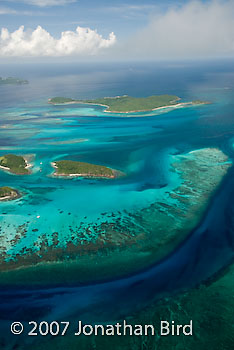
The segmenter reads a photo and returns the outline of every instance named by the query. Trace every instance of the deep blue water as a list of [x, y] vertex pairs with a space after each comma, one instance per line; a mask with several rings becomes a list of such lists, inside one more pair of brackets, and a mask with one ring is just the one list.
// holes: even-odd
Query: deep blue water
[[[84, 201], [78, 209], [77, 221], [87, 214], [90, 221], [94, 221], [102, 210], [118, 210], [123, 206], [132, 211], [153, 201], [146, 190], [158, 191], [159, 188], [170, 184], [165, 164], [170, 154], [185, 152], [204, 147], [218, 147], [233, 160], [234, 124], [234, 67], [231, 61], [221, 62], [160, 63], [136, 64], [76, 65], [0, 66], [0, 76], [17, 76], [30, 80], [30, 84], [26, 86], [0, 86], [0, 101], [1, 113], [0, 124], [8, 127], [0, 129], [0, 150], [4, 153], [16, 151], [37, 154], [36, 165], [39, 170], [42, 161], [42, 174], [47, 175], [49, 171], [47, 163], [53, 153], [53, 159], [62, 155], [77, 157], [77, 153], [83, 161], [98, 162], [129, 173], [127, 180], [118, 180], [113, 184], [95, 182], [75, 180], [65, 186], [63, 180], [55, 180], [47, 177], [43, 180], [40, 173], [36, 172], [28, 179], [15, 179], [4, 173], [0, 173], [0, 182], [28, 188], [30, 192], [36, 187], [57, 189], [47, 195], [52, 202], [35, 205], [32, 210], [32, 203], [25, 203], [16, 207], [12, 204], [1, 204], [14, 216], [2, 218], [5, 226], [13, 220], [17, 211], [17, 221], [24, 220], [27, 211], [43, 216], [55, 198], [60, 208], [72, 210], [73, 202], [65, 203], [58, 189], [69, 194], [76, 187], [83, 199], [90, 193], [100, 199], [100, 193], [106, 193], [100, 204], [91, 206]], [[233, 169], [231, 169], [217, 193], [212, 200], [205, 216], [200, 224], [177, 250], [157, 265], [128, 278], [93, 285], [55, 288], [42, 288], [32, 291], [2, 288], [0, 306], [2, 320], [15, 319], [27, 320], [35, 315], [39, 318], [68, 319], [73, 317], [90, 321], [102, 321], [113, 320], [129, 315], [147, 305], [156, 298], [195, 286], [214, 274], [234, 258], [233, 212], [234, 208], [233, 198], [234, 182]], [[195, 99], [209, 100], [213, 104], [187, 109], [181, 109], [157, 115], [149, 113], [143, 118], [124, 118], [120, 116], [104, 115], [101, 107], [93, 108], [85, 106], [78, 109], [74, 106], [47, 106], [47, 98], [54, 96], [65, 96], [77, 98], [91, 98], [120, 95], [145, 96], [164, 93], [175, 94], [188, 101]], [[54, 135], [52, 142], [71, 139], [88, 138], [88, 142], [71, 144], [51, 144], [51, 134]], [[43, 225], [55, 224], [47, 221]]]

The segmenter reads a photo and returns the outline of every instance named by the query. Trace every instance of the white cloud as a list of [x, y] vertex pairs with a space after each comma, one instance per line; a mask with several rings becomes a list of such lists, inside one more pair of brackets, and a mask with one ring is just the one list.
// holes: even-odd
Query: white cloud
[[229, 1], [221, 0], [205, 2], [199, 1], [192, 1], [182, 6], [170, 8], [167, 12], [158, 14], [152, 18], [148, 26], [139, 32], [127, 42], [123, 49], [126, 56], [132, 56], [142, 58], [171, 58], [225, 56], [234, 55], [234, 2], [230, 0]]
[[61, 37], [58, 39], [55, 38], [48, 32], [39, 25], [34, 31], [25, 31], [23, 25], [19, 29], [11, 33], [6, 28], [2, 28], [0, 38], [0, 56], [59, 56], [82, 55], [91, 55], [95, 54], [100, 50], [111, 46], [115, 43], [116, 38], [113, 32], [109, 34], [109, 38], [105, 39], [94, 30], [77, 26], [76, 31], [66, 31], [61, 33]]
[[72, 3], [74, 3], [78, 0], [16, 0], [18, 1], [12, 0], [7, 0], [7, 1], [20, 3], [24, 3], [30, 5], [38, 6], [40, 7], [53, 6], [57, 6], [66, 5]]

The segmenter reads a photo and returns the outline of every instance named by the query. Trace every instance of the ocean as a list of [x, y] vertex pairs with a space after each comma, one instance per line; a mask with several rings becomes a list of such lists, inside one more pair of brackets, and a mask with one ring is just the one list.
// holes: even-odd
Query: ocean
[[[33, 168], [31, 176], [17, 176], [0, 171], [0, 184], [16, 188], [24, 194], [18, 201], [0, 202], [1, 248], [7, 262], [28, 254], [27, 248], [32, 252], [37, 252], [41, 244], [46, 241], [47, 246], [53, 246], [56, 234], [59, 249], [64, 249], [74, 234], [74, 228], [86, 230], [84, 235], [75, 237], [75, 241], [96, 242], [97, 234], [93, 227], [111, 224], [114, 218], [123, 221], [125, 229], [136, 213], [152, 206], [156, 199], [162, 201], [175, 187], [180, 186], [182, 180], [172, 168], [172, 159], [178, 155], [205, 148], [219, 148], [232, 162], [234, 139], [234, 71], [233, 60], [207, 62], [178, 62], [118, 63], [96, 64], [90, 63], [19, 65], [5, 64], [0, 66], [0, 76], [15, 76], [29, 80], [29, 85], [11, 86], [0, 86], [0, 156], [8, 153], [33, 155]], [[32, 272], [17, 270], [13, 277], [2, 275], [1, 279], [0, 303], [1, 317], [4, 324], [15, 318], [26, 320], [34, 315], [50, 319], [73, 318], [77, 315], [85, 321], [113, 321], [145, 308], [157, 299], [193, 288], [214, 275], [231, 262], [234, 256], [233, 212], [234, 208], [233, 196], [234, 184], [233, 168], [230, 168], [222, 183], [207, 202], [205, 211], [197, 214], [200, 222], [167, 254], [154, 262], [149, 257], [149, 264], [136, 264], [136, 271], [121, 275], [121, 253], [119, 257], [119, 264], [113, 270], [114, 262], [104, 277], [89, 275], [84, 282], [80, 276], [86, 273], [83, 266], [76, 281], [75, 272], [71, 267], [72, 280], [69, 284], [61, 265], [58, 278], [50, 272], [45, 281], [39, 279], [31, 285], [30, 280]], [[92, 99], [101, 97], [126, 95], [138, 97], [145, 97], [156, 94], [171, 94], [179, 96], [182, 101], [202, 100], [211, 102], [209, 104], [171, 110], [134, 113], [129, 115], [105, 113], [103, 107], [88, 105], [50, 105], [47, 100], [55, 95], [80, 99]], [[51, 176], [53, 169], [49, 163], [60, 159], [69, 159], [104, 165], [119, 170], [127, 175], [114, 180], [77, 178], [71, 179], [55, 178]], [[19, 231], [19, 227], [24, 228], [26, 233], [19, 241], [12, 243]], [[69, 257], [64, 254], [59, 259], [69, 270]], [[92, 258], [89, 263], [91, 267], [99, 262]], [[140, 254], [128, 263], [134, 264]], [[46, 268], [41, 270], [41, 274], [45, 274]], [[11, 281], [17, 277], [16, 285]], [[53, 284], [53, 278], [60, 281]], [[57, 254], [53, 250], [52, 259]], [[152, 219], [152, 231], [155, 224]], [[16, 308], [20, 302], [21, 309]]]

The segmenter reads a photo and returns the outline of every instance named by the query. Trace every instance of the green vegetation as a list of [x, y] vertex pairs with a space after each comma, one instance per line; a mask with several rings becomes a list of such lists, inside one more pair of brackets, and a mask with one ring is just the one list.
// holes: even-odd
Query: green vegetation
[[174, 105], [178, 103], [179, 97], [172, 95], [156, 95], [144, 98], [140, 98], [132, 97], [125, 95], [126, 96], [109, 97], [91, 100], [76, 100], [67, 98], [59, 97], [52, 98], [48, 101], [53, 104], [71, 103], [75, 103], [94, 104], [107, 106], [107, 110], [110, 112], [135, 112], [153, 110], [153, 109], [167, 106]]
[[67, 160], [60, 160], [62, 161], [57, 161], [51, 164], [57, 169], [54, 175], [61, 176], [76, 176], [95, 177], [104, 177], [111, 178], [115, 177], [114, 171], [111, 169], [104, 166], [96, 165], [82, 162]]
[[[126, 95], [122, 96], [113, 97], [107, 97], [98, 99], [84, 100], [77, 100], [70, 98], [60, 97], [56, 97], [49, 99], [49, 103], [54, 104], [65, 104], [78, 103], [98, 105], [104, 106], [106, 107], [105, 111], [116, 113], [124, 113], [150, 111], [158, 108], [174, 106], [178, 105], [179, 97], [174, 95], [155, 95], [144, 98], [140, 98], [132, 97]], [[190, 102], [185, 102], [179, 103], [183, 106], [197, 105], [204, 104], [208, 104], [209, 102], [198, 100]]]
[[211, 103], [207, 101], [195, 100], [193, 101], [192, 102], [193, 105], [202, 104], [209, 104]]
[[49, 103], [54, 104], [64, 104], [74, 102], [76, 102], [76, 100], [70, 98], [62, 97], [56, 97], [49, 99]]
[[11, 199], [15, 199], [19, 197], [19, 193], [14, 189], [10, 187], [4, 186], [2, 187], [0, 187], [0, 200], [6, 199], [10, 200]]
[[0, 167], [8, 171], [18, 175], [23, 175], [28, 174], [30, 173], [28, 169], [27, 168], [27, 163], [25, 159], [21, 156], [19, 156], [12, 154], [6, 154], [8, 155], [1, 156], [0, 159]]
[[27, 84], [30, 83], [26, 80], [21, 79], [12, 77], [4, 78], [0, 77], [0, 85], [10, 84], [14, 85], [18, 85]]
[[152, 96], [145, 98], [138, 98], [127, 96], [118, 97], [112, 98], [107, 98], [92, 100], [87, 100], [83, 102], [98, 104], [107, 105], [109, 111], [118, 112], [126, 112], [143, 111], [152, 110], [152, 109], [166, 106], [176, 104], [179, 98], [177, 96], [169, 95], [162, 95], [158, 96]]

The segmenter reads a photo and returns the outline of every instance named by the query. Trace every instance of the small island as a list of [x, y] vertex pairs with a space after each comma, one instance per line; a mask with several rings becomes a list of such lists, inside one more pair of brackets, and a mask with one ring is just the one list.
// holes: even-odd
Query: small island
[[0, 77], [0, 85], [8, 85], [6, 84], [15, 85], [21, 85], [30, 83], [28, 81], [28, 80], [21, 79], [13, 77], [9, 77], [5, 78]]
[[18, 191], [12, 188], [7, 186], [2, 186], [4, 187], [0, 187], [0, 201], [6, 201], [13, 200], [21, 197], [20, 196], [20, 195]]
[[83, 162], [67, 160], [61, 160], [51, 163], [51, 164], [55, 170], [55, 171], [52, 176], [74, 177], [84, 177], [105, 178], [115, 178], [119, 175], [117, 171], [107, 167]]
[[26, 175], [30, 174], [30, 170], [29, 169], [31, 166], [31, 164], [29, 164], [26, 158], [22, 156], [12, 154], [8, 154], [0, 157], [0, 169], [1, 169], [14, 174], [17, 175]]
[[182, 107], [192, 105], [206, 104], [209, 102], [205, 102], [198, 100], [190, 102], [180, 102], [180, 97], [173, 95], [155, 95], [144, 98], [143, 97], [139, 98], [123, 95], [125, 96], [107, 97], [98, 99], [88, 100], [76, 100], [71, 98], [61, 97], [56, 97], [49, 99], [49, 103], [54, 105], [69, 104], [79, 103], [86, 104], [98, 105], [106, 107], [105, 112], [118, 113], [129, 113], [144, 112], [151, 111], [164, 108], [177, 107]]

